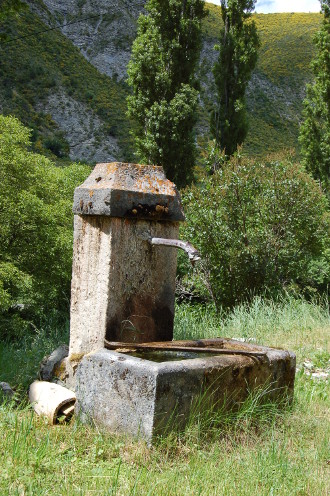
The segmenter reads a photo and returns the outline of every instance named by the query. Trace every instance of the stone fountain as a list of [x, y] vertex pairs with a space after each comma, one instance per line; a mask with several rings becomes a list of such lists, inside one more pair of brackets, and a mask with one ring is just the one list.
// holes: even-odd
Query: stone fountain
[[161, 167], [121, 163], [97, 164], [86, 181], [74, 191], [74, 249], [72, 283], [69, 355], [58, 371], [59, 376], [67, 386], [75, 390], [77, 398], [76, 411], [83, 422], [91, 422], [110, 431], [140, 435], [148, 441], [172, 425], [184, 427], [197, 403], [205, 403], [205, 407], [236, 408], [256, 389], [268, 388], [271, 399], [277, 402], [285, 397], [292, 398], [295, 372], [295, 356], [291, 352], [258, 346], [222, 338], [192, 341], [173, 341], [174, 305], [177, 256], [177, 248], [183, 248], [191, 260], [198, 260], [198, 253], [189, 243], [178, 240], [180, 223], [184, 218], [179, 194], [174, 184], [167, 180]]

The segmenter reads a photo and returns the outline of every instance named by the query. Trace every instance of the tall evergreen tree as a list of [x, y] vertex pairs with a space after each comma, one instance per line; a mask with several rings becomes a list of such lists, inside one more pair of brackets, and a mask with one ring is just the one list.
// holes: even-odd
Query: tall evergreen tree
[[137, 123], [133, 132], [138, 153], [141, 159], [147, 162], [163, 166], [169, 179], [174, 180], [179, 187], [188, 183], [192, 176], [192, 170], [195, 159], [195, 142], [193, 129], [197, 121], [197, 111], [198, 93], [194, 76], [201, 45], [201, 20], [205, 14], [204, 1], [200, 0], [149, 0], [146, 5], [147, 15], [141, 15], [138, 22], [138, 33], [132, 49], [132, 56], [128, 68], [128, 82], [132, 89], [132, 95], [128, 97], [128, 114]]
[[304, 119], [300, 129], [300, 135], [299, 139], [301, 146], [301, 151], [305, 167], [313, 174], [314, 178], [321, 180], [326, 188], [329, 186], [330, 178], [330, 0], [321, 0], [321, 6], [322, 12], [324, 15], [322, 25], [320, 30], [315, 37], [315, 42], [317, 49], [317, 54], [312, 64], [312, 68], [315, 78], [312, 84], [307, 85], [306, 92], [307, 94], [304, 102], [303, 117]]
[[213, 68], [213, 73], [217, 91], [216, 107], [211, 116], [211, 132], [221, 150], [225, 150], [226, 155], [231, 155], [237, 150], [237, 146], [242, 144], [246, 136], [248, 127], [247, 121], [245, 95], [247, 86], [257, 61], [257, 54], [260, 43], [255, 23], [250, 18], [255, 5], [255, 0], [221, 0], [221, 12], [224, 26], [221, 30], [219, 44], [214, 47], [219, 52], [218, 59]]

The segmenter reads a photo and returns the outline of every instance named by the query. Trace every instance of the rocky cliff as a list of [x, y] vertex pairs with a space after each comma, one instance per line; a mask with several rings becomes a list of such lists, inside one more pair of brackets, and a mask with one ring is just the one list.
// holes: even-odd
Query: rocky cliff
[[63, 34], [77, 46], [85, 58], [90, 62], [102, 73], [120, 80], [124, 79], [126, 75], [126, 69], [130, 56], [131, 45], [136, 35], [136, 29], [138, 16], [143, 10], [145, 0], [42, 0], [48, 12], [47, 17], [41, 3], [34, 0], [28, 0], [31, 8], [47, 22], [53, 25], [58, 25]]

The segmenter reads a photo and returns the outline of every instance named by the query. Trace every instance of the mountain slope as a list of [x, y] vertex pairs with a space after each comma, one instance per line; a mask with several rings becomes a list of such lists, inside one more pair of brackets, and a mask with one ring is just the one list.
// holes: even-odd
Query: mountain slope
[[[302, 105], [306, 83], [310, 80], [311, 75], [309, 66], [314, 53], [312, 38], [320, 25], [321, 19], [321, 14], [260, 14], [252, 16], [257, 25], [261, 41], [261, 46], [257, 65], [248, 88], [247, 99], [250, 129], [244, 148], [251, 155], [261, 155], [277, 151], [283, 148], [296, 148]], [[212, 87], [211, 68], [215, 58], [213, 47], [217, 40], [219, 28], [222, 24], [220, 11], [219, 7], [208, 4], [209, 15], [204, 24], [204, 46], [202, 56], [202, 77], [204, 81], [203, 90], [203, 98], [207, 107], [211, 106], [214, 98], [214, 91]]]
[[58, 30], [49, 30], [52, 20], [42, 3], [34, 4], [34, 12], [38, 6], [39, 15], [32, 11], [24, 12], [17, 18], [11, 18], [3, 28], [9, 36], [9, 41], [0, 43], [0, 111], [5, 114], [12, 114], [20, 118], [22, 122], [33, 129], [34, 149], [41, 151], [49, 150], [60, 157], [70, 152], [71, 159], [81, 159], [92, 162], [107, 159], [130, 159], [132, 146], [129, 134], [130, 124], [125, 116], [126, 108], [125, 100], [127, 92], [126, 86], [121, 82], [102, 74], [84, 58], [80, 51]]
[[[125, 115], [126, 105], [125, 100], [128, 90], [125, 80], [131, 45], [136, 35], [136, 22], [144, 4], [144, 0], [26, 0], [32, 10], [8, 21], [5, 28], [13, 41], [0, 44], [0, 111], [16, 115], [34, 129], [34, 146], [38, 149], [47, 149], [59, 156], [69, 153], [71, 158], [95, 161], [132, 159], [133, 146], [129, 134], [130, 124]], [[254, 15], [262, 42], [258, 64], [250, 83], [247, 98], [250, 121], [250, 130], [244, 149], [251, 155], [260, 155], [289, 147], [296, 148], [301, 107], [305, 84], [310, 77], [309, 65], [314, 51], [312, 38], [322, 20], [319, 14]], [[199, 74], [202, 83], [200, 119], [198, 129], [201, 143], [208, 137], [208, 110], [213, 107], [214, 95], [211, 68], [217, 53], [213, 50], [221, 24], [220, 7], [208, 4], [209, 14], [203, 25], [203, 45]], [[45, 31], [37, 37], [31, 33]]]

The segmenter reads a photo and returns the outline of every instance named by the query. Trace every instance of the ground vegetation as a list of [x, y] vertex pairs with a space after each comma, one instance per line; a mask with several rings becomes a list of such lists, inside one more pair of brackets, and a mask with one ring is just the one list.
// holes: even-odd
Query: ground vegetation
[[[98, 72], [96, 68], [85, 59], [78, 49], [58, 29], [50, 29], [41, 18], [26, 7], [20, 14], [6, 19], [1, 23], [1, 31], [6, 35], [6, 39], [0, 40], [0, 112], [4, 115], [12, 115], [20, 119], [22, 123], [32, 129], [31, 142], [34, 151], [48, 156], [59, 163], [64, 159], [68, 159], [70, 151], [68, 138], [62, 129], [58, 117], [54, 119], [50, 112], [44, 110], [50, 97], [58, 98], [57, 106], [62, 116], [69, 114], [68, 118], [84, 133], [87, 122], [77, 122], [77, 116], [73, 115], [65, 107], [67, 100], [74, 101], [99, 119], [98, 128], [91, 137], [95, 143], [110, 136], [118, 141], [118, 160], [128, 160], [132, 158], [132, 142], [129, 132], [131, 125], [125, 114], [126, 108], [127, 85]], [[79, 140], [74, 145], [80, 146]]]
[[211, 294], [217, 306], [232, 306], [243, 300], [267, 289], [273, 293], [289, 287], [304, 291], [326, 291], [330, 280], [329, 251], [329, 235], [330, 221], [326, 198], [320, 189], [319, 184], [308, 175], [303, 168], [289, 156], [270, 157], [262, 162], [249, 160], [237, 154], [218, 171], [200, 185], [194, 185], [184, 191], [183, 200], [187, 221], [182, 230], [182, 237], [190, 240], [202, 253], [203, 262], [193, 272], [198, 279], [204, 280], [204, 286]]
[[0, 231], [0, 333], [1, 339], [9, 338], [19, 339], [27, 332], [33, 332], [33, 325], [41, 315], [57, 309], [67, 312], [70, 295], [70, 287], [72, 256], [72, 220], [71, 207], [74, 188], [89, 174], [90, 167], [76, 164], [64, 167], [57, 167], [47, 158], [29, 150], [31, 131], [23, 126], [16, 118], [0, 116], [0, 214], [1, 218]]
[[64, 425], [49, 426], [45, 420], [36, 417], [31, 408], [23, 402], [25, 388], [36, 375], [38, 368], [38, 359], [68, 338], [68, 325], [58, 324], [51, 319], [43, 324], [33, 339], [23, 339], [14, 346], [0, 342], [0, 377], [15, 386], [17, 403], [2, 404], [0, 408], [1, 458], [0, 494], [37, 494], [41, 496], [56, 492], [60, 494], [92, 494], [188, 496], [192, 494], [242, 496], [249, 494], [290, 496], [309, 495], [322, 496], [328, 493], [329, 429], [328, 415], [329, 397], [327, 381], [315, 378], [316, 370], [327, 370], [330, 358], [327, 339], [330, 328], [329, 310], [326, 301], [308, 302], [300, 298], [285, 297], [276, 301], [259, 297], [251, 302], [237, 306], [234, 311], [221, 317], [210, 307], [182, 304], [176, 310], [175, 337], [179, 339], [223, 336], [234, 337], [270, 346], [280, 346], [297, 352], [297, 370], [294, 404], [288, 408], [281, 409], [270, 403], [262, 402], [264, 391], [248, 399], [236, 414], [226, 414], [220, 410], [203, 416], [196, 410], [185, 432], [170, 434], [159, 439], [153, 447], [147, 447], [143, 441], [105, 433], [75, 421]]

